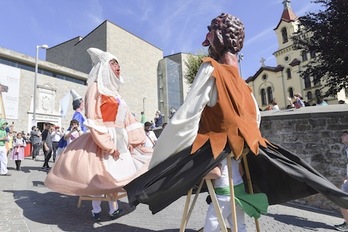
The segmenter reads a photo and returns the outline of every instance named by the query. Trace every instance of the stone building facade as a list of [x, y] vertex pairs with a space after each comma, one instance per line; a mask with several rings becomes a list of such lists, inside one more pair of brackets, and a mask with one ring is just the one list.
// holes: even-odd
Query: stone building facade
[[134, 114], [140, 119], [140, 113], [145, 108], [145, 115], [147, 119], [153, 119], [158, 108], [157, 87], [157, 71], [158, 63], [163, 57], [163, 51], [158, 48], [109, 21], [106, 20], [84, 37], [77, 37], [57, 45], [47, 50], [46, 60], [88, 74], [92, 67], [92, 63], [86, 49], [91, 47], [95, 47], [113, 54], [118, 58], [121, 68], [121, 74], [125, 81], [120, 90], [121, 95], [124, 98]]
[[[60, 100], [73, 89], [83, 97], [87, 87], [85, 84], [88, 75], [84, 73], [45, 61], [40, 60], [38, 63], [37, 91], [36, 112], [36, 121], [41, 129], [44, 122], [49, 122], [67, 128], [74, 112], [72, 109], [71, 99], [69, 103], [69, 109], [65, 117], [62, 117], [60, 111]], [[3, 100], [5, 104], [10, 104], [5, 108], [13, 109], [16, 113], [12, 116], [4, 117], [10, 123], [14, 123], [14, 130], [29, 132], [33, 123], [33, 101], [35, 70], [35, 58], [30, 57], [4, 48], [0, 48], [0, 84], [8, 83], [9, 86], [13, 82], [18, 80], [18, 93], [7, 95], [1, 94], [7, 98]], [[11, 88], [8, 92], [14, 91]]]
[[[87, 89], [86, 81], [92, 67], [92, 63], [87, 48], [95, 47], [113, 54], [118, 58], [121, 68], [121, 74], [126, 81], [119, 91], [134, 114], [140, 119], [140, 113], [146, 106], [146, 116], [149, 120], [154, 118], [156, 110], [158, 110], [157, 77], [158, 62], [163, 58], [162, 50], [106, 20], [96, 28], [84, 37], [77, 37], [47, 49], [46, 54], [46, 61], [39, 60], [38, 65], [36, 117], [37, 123], [41, 129], [44, 122], [49, 122], [67, 128], [74, 112], [70, 101], [66, 117], [61, 116], [60, 102], [72, 88], [83, 98]], [[13, 108], [13, 115], [4, 119], [15, 124], [14, 130], [29, 132], [33, 123], [33, 101], [35, 70], [35, 58], [0, 47], [0, 84], [15, 80], [18, 84], [18, 94], [13, 92], [14, 88], [10, 89], [11, 97], [8, 92], [2, 94], [8, 99], [4, 99], [7, 108]], [[16, 75], [12, 79], [11, 75]]]

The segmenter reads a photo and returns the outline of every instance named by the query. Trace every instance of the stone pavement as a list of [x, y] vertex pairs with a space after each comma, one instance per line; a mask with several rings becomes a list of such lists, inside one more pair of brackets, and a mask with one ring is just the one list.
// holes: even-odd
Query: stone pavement
[[[91, 219], [91, 201], [83, 201], [81, 207], [77, 208], [78, 197], [67, 196], [52, 191], [44, 186], [43, 182], [47, 173], [41, 170], [44, 158], [40, 155], [41, 161], [34, 161], [28, 158], [22, 162], [22, 171], [15, 171], [14, 161], [9, 161], [9, 170], [12, 175], [11, 177], [0, 176], [0, 231], [18, 231], [22, 232], [27, 231], [37, 232], [60, 231], [99, 231], [146, 232], [157, 231], [166, 232], [179, 231], [185, 197], [181, 198], [156, 215], [152, 215], [146, 205], [140, 205], [135, 209], [129, 207], [126, 198], [121, 199], [120, 206], [125, 209], [126, 214], [118, 219], [110, 221], [107, 214], [108, 210], [107, 202], [102, 202], [102, 219], [100, 223], [94, 223]], [[302, 208], [297, 205], [291, 204], [270, 206], [269, 213], [259, 219], [261, 231], [292, 231], [296, 232], [307, 231], [336, 231], [332, 225], [341, 223], [342, 219], [337, 212], [329, 212], [306, 208]], [[207, 205], [205, 201], [206, 194], [201, 194], [193, 211], [193, 215], [188, 223], [186, 231], [196, 231], [203, 226]], [[254, 219], [246, 217], [248, 231], [255, 231]]]

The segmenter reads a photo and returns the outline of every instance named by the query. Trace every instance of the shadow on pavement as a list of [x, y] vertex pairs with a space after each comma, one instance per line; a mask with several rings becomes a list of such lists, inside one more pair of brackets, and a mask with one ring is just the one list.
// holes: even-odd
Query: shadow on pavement
[[326, 229], [333, 229], [335, 228], [331, 225], [328, 225], [324, 223], [315, 221], [311, 221], [306, 218], [291, 215], [275, 214], [268, 213], [267, 216], [275, 218], [273, 219], [275, 220], [288, 225], [292, 225], [300, 228], [315, 229], [321, 228]]
[[[78, 197], [64, 195], [52, 192], [44, 193], [40, 193], [40, 186], [44, 187], [43, 182], [34, 180], [33, 185], [39, 187], [38, 192], [26, 190], [20, 191], [9, 191], [5, 190], [4, 192], [12, 193], [16, 204], [23, 210], [23, 216], [28, 219], [28, 220], [47, 225], [56, 225], [61, 231], [111, 231], [134, 232], [146, 232], [159, 231], [157, 230], [151, 230], [124, 224], [117, 223], [117, 218], [111, 225], [108, 216], [108, 207], [107, 202], [102, 202], [101, 223], [95, 223], [91, 218], [91, 207], [82, 206], [77, 209]], [[124, 209], [125, 215], [130, 213], [136, 209], [131, 207], [127, 203], [119, 202], [121, 208]], [[164, 232], [170, 232], [179, 231], [179, 229], [168, 229], [160, 231]], [[186, 230], [192, 232], [195, 230]], [[107, 225], [103, 225], [106, 221]]]

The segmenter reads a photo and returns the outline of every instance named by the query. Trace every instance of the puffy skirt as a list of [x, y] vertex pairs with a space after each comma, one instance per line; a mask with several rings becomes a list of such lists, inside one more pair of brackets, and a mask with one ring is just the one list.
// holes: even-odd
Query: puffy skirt
[[66, 147], [53, 167], [48, 174], [45, 180], [45, 186], [59, 193], [76, 196], [81, 195], [88, 195], [107, 194], [124, 191], [122, 187], [148, 170], [148, 166], [152, 156], [151, 150], [145, 150], [135, 149], [131, 152], [121, 154], [118, 159], [114, 159], [111, 155], [107, 154], [100, 149], [93, 140], [89, 132], [82, 135], [73, 141]]

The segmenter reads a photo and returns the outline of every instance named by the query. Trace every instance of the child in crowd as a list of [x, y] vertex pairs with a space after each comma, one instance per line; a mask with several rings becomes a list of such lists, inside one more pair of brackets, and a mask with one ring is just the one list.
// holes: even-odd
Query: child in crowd
[[10, 159], [15, 161], [16, 166], [16, 170], [19, 171], [21, 170], [21, 161], [24, 160], [24, 147], [26, 147], [26, 142], [24, 138], [22, 137], [22, 133], [18, 132], [20, 133], [17, 133], [16, 137], [13, 141], [13, 148], [12, 150]]
[[83, 134], [83, 132], [80, 127], [79, 122], [78, 120], [74, 119], [73, 118], [70, 122], [70, 125], [67, 131], [65, 131], [63, 136], [58, 143], [58, 146], [56, 155], [56, 159], [58, 159], [58, 158], [68, 144], [70, 144], [73, 140], [77, 138], [81, 135]]
[[79, 136], [83, 134], [83, 132], [80, 127], [79, 122], [78, 120], [74, 119], [72, 120], [71, 120], [69, 129], [65, 132], [64, 137], [64, 138], [67, 142], [67, 145], [71, 143], [74, 139], [78, 138]]

